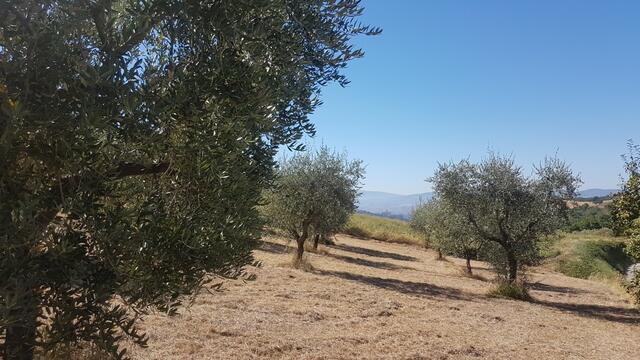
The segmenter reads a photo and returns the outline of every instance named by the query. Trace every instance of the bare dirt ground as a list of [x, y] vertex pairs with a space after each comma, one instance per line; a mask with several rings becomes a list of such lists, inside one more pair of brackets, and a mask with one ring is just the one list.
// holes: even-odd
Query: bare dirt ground
[[[305, 272], [285, 266], [292, 259], [284, 240], [267, 238], [255, 256], [264, 263], [261, 268], [250, 268], [258, 277], [252, 282], [229, 281], [222, 292], [201, 295], [192, 307], [173, 317], [158, 314], [146, 317], [143, 326], [150, 338], [148, 349], [129, 349], [136, 359], [475, 359], [640, 359], [640, 313], [606, 285], [596, 282], [571, 278], [542, 269], [535, 269], [529, 273], [534, 302], [527, 302], [490, 298], [485, 295], [491, 285], [489, 281], [464, 277], [460, 270], [462, 262], [458, 260], [436, 261], [433, 252], [412, 246], [338, 236], [335, 246], [322, 247], [326, 253], [306, 255], [314, 270]], [[487, 279], [492, 277], [491, 271], [481, 267], [473, 269]]]

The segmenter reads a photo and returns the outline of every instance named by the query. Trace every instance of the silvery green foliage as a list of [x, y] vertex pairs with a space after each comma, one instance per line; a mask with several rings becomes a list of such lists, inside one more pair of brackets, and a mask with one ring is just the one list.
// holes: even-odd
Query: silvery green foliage
[[300, 137], [315, 132], [308, 116], [318, 104], [321, 87], [330, 82], [347, 83], [340, 70], [363, 53], [349, 43], [353, 35], [378, 33], [356, 21], [363, 10], [357, 0], [335, 1], [302, 0], [296, 1], [52, 0], [0, 1], [0, 336], [4, 336], [4, 358], [31, 359], [36, 342], [39, 350], [53, 351], [60, 345], [88, 341], [115, 357], [124, 356], [117, 343], [124, 336], [142, 345], [146, 338], [134, 327], [137, 315], [152, 307], [172, 312], [184, 296], [196, 293], [210, 273], [226, 277], [237, 277], [248, 263], [261, 227], [255, 207], [272, 174], [273, 157], [280, 144], [298, 148]]
[[512, 158], [491, 154], [488, 158], [477, 164], [464, 160], [457, 163], [440, 164], [432, 179], [436, 195], [453, 211], [460, 215], [469, 229], [478, 237], [490, 243], [486, 248], [489, 259], [499, 270], [503, 270], [509, 280], [516, 280], [518, 267], [537, 260], [539, 240], [543, 237], [553, 234], [561, 227], [566, 218], [567, 206], [565, 202], [574, 196], [580, 180], [563, 161], [553, 158], [549, 158], [535, 168], [533, 176], [525, 176], [521, 167], [515, 165]]
[[323, 146], [319, 150], [299, 153], [281, 163], [276, 172], [276, 177], [273, 188], [265, 192], [265, 204], [264, 212], [266, 220], [273, 226], [282, 229], [298, 241], [299, 249], [298, 257], [302, 257], [303, 245], [313, 230], [323, 234], [333, 233], [345, 225], [350, 214], [355, 211], [358, 192], [364, 173], [362, 162], [358, 160], [352, 161], [348, 160], [345, 154], [336, 153]]
[[444, 254], [460, 257], [470, 261], [477, 258], [479, 253], [486, 241], [477, 235], [469, 225], [467, 219], [460, 213], [456, 211], [449, 205], [435, 196], [432, 200], [417, 207], [412, 214], [411, 223], [412, 227], [424, 234], [430, 247]]

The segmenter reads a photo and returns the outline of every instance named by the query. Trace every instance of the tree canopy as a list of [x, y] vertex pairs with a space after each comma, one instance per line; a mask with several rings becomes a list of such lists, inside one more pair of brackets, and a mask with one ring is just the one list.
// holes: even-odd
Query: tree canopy
[[124, 356], [117, 343], [123, 334], [142, 345], [146, 338], [135, 328], [135, 318], [151, 306], [173, 311], [184, 295], [193, 294], [204, 284], [207, 272], [230, 278], [241, 274], [242, 267], [252, 261], [251, 255], [260, 227], [255, 206], [272, 173], [273, 157], [280, 144], [299, 148], [299, 138], [315, 131], [308, 117], [318, 104], [321, 86], [331, 82], [347, 83], [342, 71], [347, 62], [364, 54], [349, 43], [353, 36], [380, 32], [357, 22], [363, 10], [358, 1], [232, 1], [88, 0], [54, 1], [15, 0], [0, 2], [0, 332], [4, 336], [4, 359], [31, 359], [35, 344], [43, 351], [54, 351], [58, 345], [89, 342], [114, 356]]
[[553, 233], [563, 224], [567, 209], [566, 201], [574, 196], [580, 180], [574, 175], [566, 164], [556, 159], [547, 159], [537, 167], [534, 176], [530, 177], [525, 176], [521, 167], [517, 166], [511, 158], [490, 153], [488, 158], [477, 164], [464, 160], [457, 163], [440, 164], [432, 179], [435, 193], [450, 209], [464, 218], [466, 225], [475, 236], [496, 246], [497, 253], [490, 257], [497, 269], [503, 271], [510, 282], [516, 280], [519, 267], [535, 259], [538, 253], [537, 240], [542, 237]]
[[265, 217], [270, 221], [272, 225], [285, 231], [296, 240], [298, 245], [297, 260], [301, 260], [304, 250], [304, 244], [312, 230], [325, 234], [335, 232], [345, 225], [348, 220], [349, 215], [355, 211], [358, 192], [364, 173], [362, 162], [357, 160], [353, 161], [348, 160], [345, 154], [336, 153], [323, 146], [319, 150], [295, 154], [291, 159], [283, 161], [278, 168], [273, 188], [265, 192]]
[[412, 214], [411, 223], [412, 227], [426, 235], [429, 246], [437, 251], [440, 257], [442, 253], [464, 258], [466, 261], [466, 273], [472, 274], [471, 260], [477, 259], [480, 251], [485, 243], [485, 240], [477, 235], [469, 225], [467, 218], [461, 213], [455, 211], [443, 201], [437, 198], [432, 199], [432, 200], [417, 207]]

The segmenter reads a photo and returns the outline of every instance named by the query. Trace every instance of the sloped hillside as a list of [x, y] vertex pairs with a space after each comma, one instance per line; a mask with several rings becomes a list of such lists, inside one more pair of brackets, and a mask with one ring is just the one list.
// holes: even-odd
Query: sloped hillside
[[266, 238], [256, 256], [264, 265], [251, 269], [258, 277], [250, 282], [231, 281], [226, 283], [222, 292], [201, 295], [193, 306], [176, 317], [155, 314], [147, 317], [144, 326], [150, 337], [148, 349], [130, 349], [137, 359], [476, 359], [637, 359], [640, 352], [640, 313], [603, 283], [572, 278], [544, 269], [534, 269], [530, 274], [534, 302], [524, 302], [486, 297], [492, 274], [481, 264], [475, 264], [480, 279], [466, 278], [460, 271], [462, 263], [457, 260], [435, 261], [433, 252], [413, 246], [338, 236], [336, 245], [323, 248], [320, 254], [308, 254], [308, 260], [314, 269], [307, 271], [293, 269], [286, 265], [290, 259], [288, 243], [278, 238]]

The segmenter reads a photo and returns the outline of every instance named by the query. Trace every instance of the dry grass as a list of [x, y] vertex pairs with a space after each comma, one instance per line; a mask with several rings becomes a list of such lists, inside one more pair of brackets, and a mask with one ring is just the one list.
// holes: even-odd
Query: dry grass
[[386, 218], [377, 216], [361, 214], [353, 214], [343, 232], [346, 234], [363, 239], [374, 239], [384, 241], [418, 245], [424, 245], [424, 239], [422, 235], [412, 229], [407, 221]]
[[567, 201], [567, 206], [568, 204], [569, 208], [574, 208], [579, 207], [585, 205], [590, 206], [588, 207], [604, 208], [608, 207], [612, 202], [612, 200], [604, 200], [600, 202], [587, 201], [577, 200], [570, 200], [572, 201]]
[[[413, 246], [338, 236], [336, 243], [324, 255], [306, 254], [314, 270], [307, 272], [277, 265], [290, 260], [292, 248], [279, 238], [268, 238], [256, 254], [264, 266], [252, 269], [258, 279], [251, 282], [229, 281], [222, 293], [203, 293], [191, 308], [174, 318], [159, 314], [148, 316], [143, 324], [150, 338], [148, 349], [130, 348], [135, 359], [479, 359], [637, 359], [640, 352], [640, 314], [602, 283], [569, 277], [541, 268], [529, 272], [531, 302], [521, 302], [486, 296], [493, 283], [463, 276], [459, 273], [464, 261], [452, 258], [447, 262], [435, 261], [434, 252]], [[494, 277], [483, 263], [474, 262], [473, 272], [489, 280]]]

